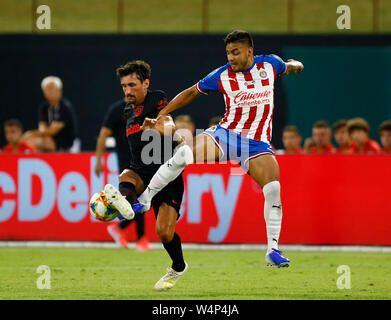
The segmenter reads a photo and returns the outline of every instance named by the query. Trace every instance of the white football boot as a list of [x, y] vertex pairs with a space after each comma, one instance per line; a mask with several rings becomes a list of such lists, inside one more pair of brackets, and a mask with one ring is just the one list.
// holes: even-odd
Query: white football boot
[[179, 272], [175, 271], [171, 267], [167, 268], [167, 274], [162, 277], [155, 285], [154, 288], [159, 291], [164, 291], [170, 289], [175, 285], [178, 280], [186, 271], [188, 267], [188, 265], [185, 261], [185, 268], [183, 271]]
[[135, 214], [133, 210], [131, 205], [126, 199], [113, 185], [109, 184], [107, 184], [104, 188], [104, 192], [105, 192], [108, 203], [113, 206], [116, 210], [118, 210], [123, 217], [128, 220], [130, 220], [134, 219]]

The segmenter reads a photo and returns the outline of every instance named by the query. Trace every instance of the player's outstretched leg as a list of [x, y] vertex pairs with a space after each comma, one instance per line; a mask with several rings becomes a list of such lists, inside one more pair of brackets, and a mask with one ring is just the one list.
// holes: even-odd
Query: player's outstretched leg
[[140, 213], [148, 211], [151, 205], [151, 201], [154, 196], [160, 191], [169, 183], [177, 178], [181, 174], [185, 167], [193, 162], [193, 153], [191, 148], [187, 145], [182, 145], [176, 152], [172, 158], [171, 158], [161, 166], [152, 178], [149, 184], [145, 190], [140, 196], [133, 204], [133, 209], [135, 213]]
[[126, 219], [131, 220], [134, 218], [135, 214], [133, 210], [131, 205], [126, 199], [113, 185], [109, 184], [107, 184], [104, 188], [105, 193], [108, 201], [113, 207], [119, 211], [122, 216]]

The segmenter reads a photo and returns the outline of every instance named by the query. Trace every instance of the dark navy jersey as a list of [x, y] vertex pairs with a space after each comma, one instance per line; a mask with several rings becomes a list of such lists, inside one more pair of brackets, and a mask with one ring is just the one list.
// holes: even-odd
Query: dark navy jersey
[[161, 110], [167, 105], [167, 100], [166, 95], [163, 91], [157, 90], [155, 91], [148, 91], [144, 101], [142, 104], [137, 106], [129, 104], [124, 108], [124, 113], [126, 117], [126, 135], [130, 148], [131, 154], [130, 164], [132, 168], [148, 169], [148, 171], [155, 171], [166, 161], [173, 156], [173, 146], [171, 137], [164, 137], [154, 130], [142, 131], [141, 128], [145, 118], [156, 118]]
[[130, 153], [128, 144], [126, 136], [126, 118], [124, 114], [124, 109], [127, 103], [122, 99], [112, 104], [110, 107], [109, 107], [104, 119], [102, 126], [108, 128], [112, 131], [112, 135], [115, 139], [116, 143], [116, 150], [118, 157], [119, 167], [120, 173], [129, 165], [130, 161]]

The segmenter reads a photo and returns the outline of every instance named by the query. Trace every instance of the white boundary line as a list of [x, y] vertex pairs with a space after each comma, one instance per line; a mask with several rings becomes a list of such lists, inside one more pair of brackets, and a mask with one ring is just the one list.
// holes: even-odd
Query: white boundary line
[[[120, 248], [115, 242], [99, 242], [77, 241], [0, 241], [0, 247], [40, 247], [63, 248]], [[344, 252], [391, 252], [391, 246], [369, 246], [347, 245], [280, 245], [280, 249], [284, 251], [321, 251]], [[262, 244], [209, 244], [187, 243], [183, 243], [183, 249], [208, 250], [266, 250], [267, 246]], [[151, 242], [150, 245], [153, 249], [163, 249], [162, 244], [157, 242]], [[135, 243], [129, 243], [129, 248], [135, 248]]]

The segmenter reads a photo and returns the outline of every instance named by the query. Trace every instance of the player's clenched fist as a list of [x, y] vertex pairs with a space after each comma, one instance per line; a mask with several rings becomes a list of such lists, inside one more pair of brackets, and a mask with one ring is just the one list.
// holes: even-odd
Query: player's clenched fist
[[303, 71], [304, 67], [303, 63], [299, 61], [292, 59], [288, 59], [286, 63], [286, 69], [285, 74], [294, 73], [299, 73]]

